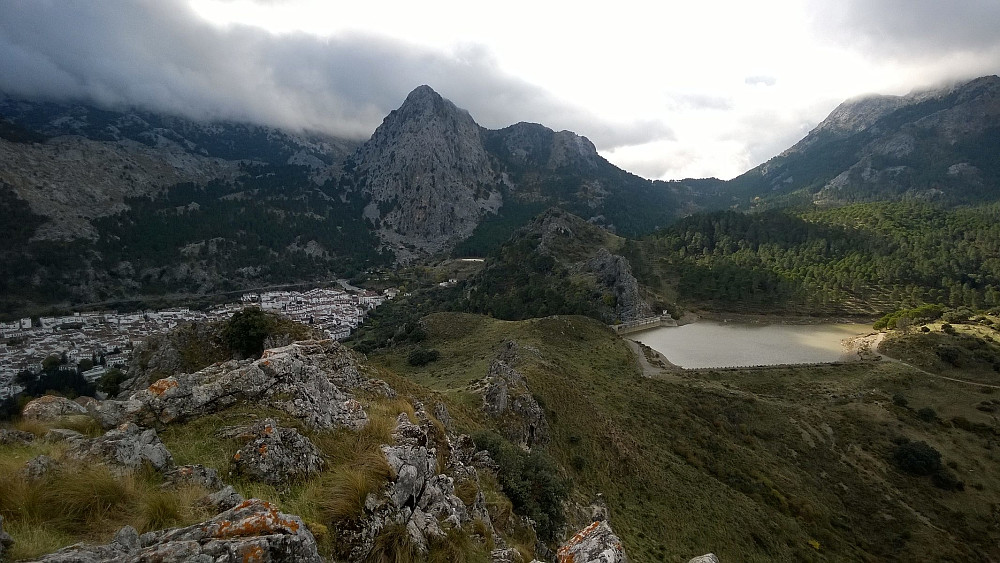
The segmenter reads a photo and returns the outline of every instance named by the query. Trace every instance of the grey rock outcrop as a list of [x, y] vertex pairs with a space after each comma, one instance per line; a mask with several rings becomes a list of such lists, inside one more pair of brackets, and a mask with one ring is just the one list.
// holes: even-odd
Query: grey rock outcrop
[[144, 429], [132, 423], [127, 423], [117, 428], [110, 430], [100, 437], [89, 439], [78, 437], [70, 439], [71, 445], [67, 451], [68, 456], [82, 460], [99, 459], [116, 469], [127, 470], [138, 469], [147, 463], [158, 471], [164, 471], [173, 465], [172, 456], [153, 429]]
[[[372, 495], [365, 501], [365, 514], [353, 529], [342, 530], [341, 535], [351, 547], [350, 560], [362, 560], [367, 556], [380, 532], [387, 526], [400, 525], [404, 527], [414, 546], [421, 552], [426, 553], [431, 540], [445, 538], [447, 527], [462, 527], [477, 519], [483, 522], [497, 541], [501, 537], [493, 531], [483, 494], [480, 490], [468, 506], [456, 493], [456, 481], [470, 480], [478, 485], [478, 475], [475, 467], [465, 464], [474, 458], [475, 446], [467, 436], [452, 439], [441, 434], [424, 411], [420, 407], [415, 414], [419, 423], [413, 424], [405, 413], [399, 415], [394, 433], [394, 443], [382, 446], [382, 450], [393, 476], [388, 485], [380, 494]], [[443, 467], [438, 466], [444, 460]]]
[[579, 532], [557, 551], [556, 558], [559, 563], [625, 563], [629, 561], [621, 541], [607, 522], [600, 521], [593, 523]]
[[205, 499], [208, 504], [220, 511], [228, 510], [244, 502], [245, 498], [230, 485], [226, 485], [225, 487], [211, 494]]
[[607, 249], [602, 247], [595, 256], [587, 261], [581, 270], [590, 272], [594, 274], [598, 283], [615, 297], [614, 312], [618, 320], [625, 321], [638, 320], [652, 315], [652, 307], [643, 300], [640, 294], [638, 282], [632, 273], [628, 262], [623, 256], [611, 254]]
[[0, 445], [25, 445], [30, 443], [36, 439], [34, 435], [28, 432], [12, 429], [6, 429], [0, 428]]
[[523, 375], [514, 368], [518, 352], [517, 344], [513, 341], [505, 341], [490, 367], [486, 377], [473, 385], [483, 394], [483, 411], [497, 422], [508, 439], [517, 444], [529, 448], [549, 443], [549, 427], [543, 411], [532, 395]]
[[27, 481], [34, 481], [42, 479], [48, 474], [57, 466], [57, 462], [52, 458], [43, 454], [36, 457], [28, 461], [20, 471], [20, 475]]
[[281, 428], [274, 419], [265, 419], [249, 429], [252, 439], [236, 452], [231, 463], [233, 473], [258, 481], [277, 486], [306, 478], [321, 471], [324, 465], [321, 451], [307, 438], [292, 428]]
[[53, 421], [66, 416], [81, 415], [87, 415], [87, 409], [81, 405], [64, 397], [49, 395], [45, 395], [27, 403], [22, 410], [22, 416], [27, 419], [43, 421]]
[[350, 391], [364, 388], [376, 393], [384, 392], [384, 382], [370, 380], [362, 375], [355, 355], [336, 341], [300, 341], [280, 348], [266, 350], [260, 360], [217, 364], [194, 373], [167, 377], [134, 394], [126, 401], [105, 401], [101, 408], [105, 422], [113, 422], [118, 417], [148, 426], [178, 422], [219, 411], [240, 403], [251, 403], [281, 410], [297, 418], [311, 428], [328, 429], [339, 427], [360, 428], [366, 424], [367, 414]]
[[147, 533], [139, 536], [132, 527], [122, 528], [111, 543], [104, 546], [74, 545], [37, 560], [48, 563], [78, 562], [82, 563], [114, 561], [128, 562], [155, 561], [163, 563], [242, 563], [247, 561], [281, 563], [319, 563], [323, 561], [318, 553], [315, 539], [300, 517], [279, 512], [273, 505], [256, 498], [243, 502], [209, 520], [190, 526]]
[[[747, 193], [763, 196], [792, 193], [804, 189], [813, 195], [813, 204], [834, 206], [849, 203], [905, 199], [938, 200], [951, 204], [981, 197], [974, 194], [996, 180], [995, 173], [980, 169], [987, 162], [975, 147], [983, 147], [1000, 121], [1000, 77], [986, 76], [931, 90], [915, 91], [903, 96], [872, 95], [845, 101], [804, 138], [782, 153], [731, 181]], [[824, 170], [818, 178], [816, 170]]]
[[[125, 398], [147, 387], [158, 379], [186, 371], [186, 364], [182, 350], [195, 348], [201, 351], [200, 355], [208, 356], [209, 360], [225, 358], [220, 349], [212, 344], [217, 340], [217, 330], [209, 323], [189, 324], [185, 330], [177, 330], [161, 337], [140, 342], [133, 350], [133, 360], [129, 364], [126, 380], [121, 384], [119, 397]], [[190, 366], [195, 369], [202, 366]]]
[[200, 464], [191, 465], [176, 466], [164, 472], [162, 488], [175, 488], [184, 485], [197, 485], [211, 491], [217, 491], [225, 486], [215, 469], [204, 466]]
[[717, 556], [713, 553], [707, 554], [695, 557], [689, 560], [688, 563], [721, 563]]
[[365, 208], [365, 216], [378, 226], [381, 238], [393, 248], [399, 259], [406, 260], [409, 255], [405, 244], [413, 245], [420, 252], [433, 253], [469, 236], [485, 214], [496, 212], [502, 204], [498, 173], [494, 171], [482, 140], [482, 131], [470, 115], [426, 86], [420, 86], [410, 93], [400, 108], [390, 113], [368, 141], [360, 147], [354, 157], [360, 185], [372, 202]]

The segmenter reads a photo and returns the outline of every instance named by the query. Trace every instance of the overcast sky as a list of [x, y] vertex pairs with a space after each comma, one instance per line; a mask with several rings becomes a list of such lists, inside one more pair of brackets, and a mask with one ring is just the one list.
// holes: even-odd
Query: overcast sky
[[313, 129], [355, 138], [366, 138], [413, 87], [426, 83], [491, 129], [527, 120], [588, 136], [609, 161], [647, 178], [733, 177], [779, 153], [802, 137], [844, 99], [868, 93], [903, 94], [915, 88], [1000, 72], [1000, 0], [743, 0], [574, 2], [509, 0], [505, 2], [433, 1], [410, 2], [305, 0], [1, 0], [0, 5], [0, 90], [17, 95], [86, 99], [108, 105], [133, 105], [200, 118], [239, 119], [287, 127]]

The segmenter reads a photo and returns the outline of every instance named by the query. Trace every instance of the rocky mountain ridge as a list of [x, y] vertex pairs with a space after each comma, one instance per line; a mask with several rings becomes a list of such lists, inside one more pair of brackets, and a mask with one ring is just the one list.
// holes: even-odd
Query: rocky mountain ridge
[[996, 200], [1000, 171], [993, 156], [1000, 145], [1000, 77], [987, 76], [942, 88], [916, 92], [903, 96], [868, 96], [844, 102], [802, 140], [769, 161], [728, 182], [726, 187], [738, 198], [759, 198], [780, 204], [782, 200], [828, 206], [860, 201], [912, 199], [936, 201], [951, 205]]
[[898, 97], [876, 96], [845, 102], [801, 142], [761, 166], [727, 183], [712, 179], [663, 182], [641, 179], [606, 162], [586, 137], [526, 122], [491, 131], [426, 85], [416, 88], [363, 145], [324, 136], [235, 123], [202, 123], [135, 110], [113, 110], [77, 105], [0, 98], [0, 211], [19, 218], [0, 233], [13, 243], [0, 250], [0, 260], [17, 265], [0, 278], [0, 307], [10, 316], [35, 313], [43, 306], [135, 299], [168, 293], [198, 294], [283, 283], [298, 283], [333, 276], [344, 277], [392, 261], [405, 264], [452, 252], [459, 256], [483, 256], [498, 248], [518, 229], [548, 207], [558, 207], [621, 236], [638, 237], [694, 212], [734, 207], [835, 206], [858, 201], [917, 199], [952, 205], [996, 200], [1000, 171], [994, 157], [1000, 145], [997, 77], [985, 77], [944, 89]]

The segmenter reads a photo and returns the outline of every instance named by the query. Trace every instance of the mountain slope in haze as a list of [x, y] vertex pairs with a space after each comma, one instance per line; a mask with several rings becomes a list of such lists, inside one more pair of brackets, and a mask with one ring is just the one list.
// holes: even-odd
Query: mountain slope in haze
[[757, 203], [836, 205], [853, 202], [916, 199], [954, 205], [996, 200], [1000, 194], [1000, 165], [995, 157], [1000, 151], [1000, 76], [986, 76], [958, 85], [900, 96], [870, 96], [844, 102], [800, 142], [767, 162], [728, 182], [727, 187], [737, 202], [746, 207], [757, 197]]

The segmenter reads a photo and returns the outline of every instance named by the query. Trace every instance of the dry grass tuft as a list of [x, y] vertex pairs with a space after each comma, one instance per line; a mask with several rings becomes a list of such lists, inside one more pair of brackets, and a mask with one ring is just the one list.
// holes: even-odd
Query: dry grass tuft
[[404, 524], [393, 523], [385, 526], [376, 538], [372, 549], [365, 559], [366, 563], [412, 563], [420, 560], [420, 554]]
[[474, 540], [466, 530], [457, 528], [446, 528], [446, 534], [444, 538], [432, 538], [429, 543], [428, 563], [485, 563], [490, 560], [489, 551], [486, 546]]

